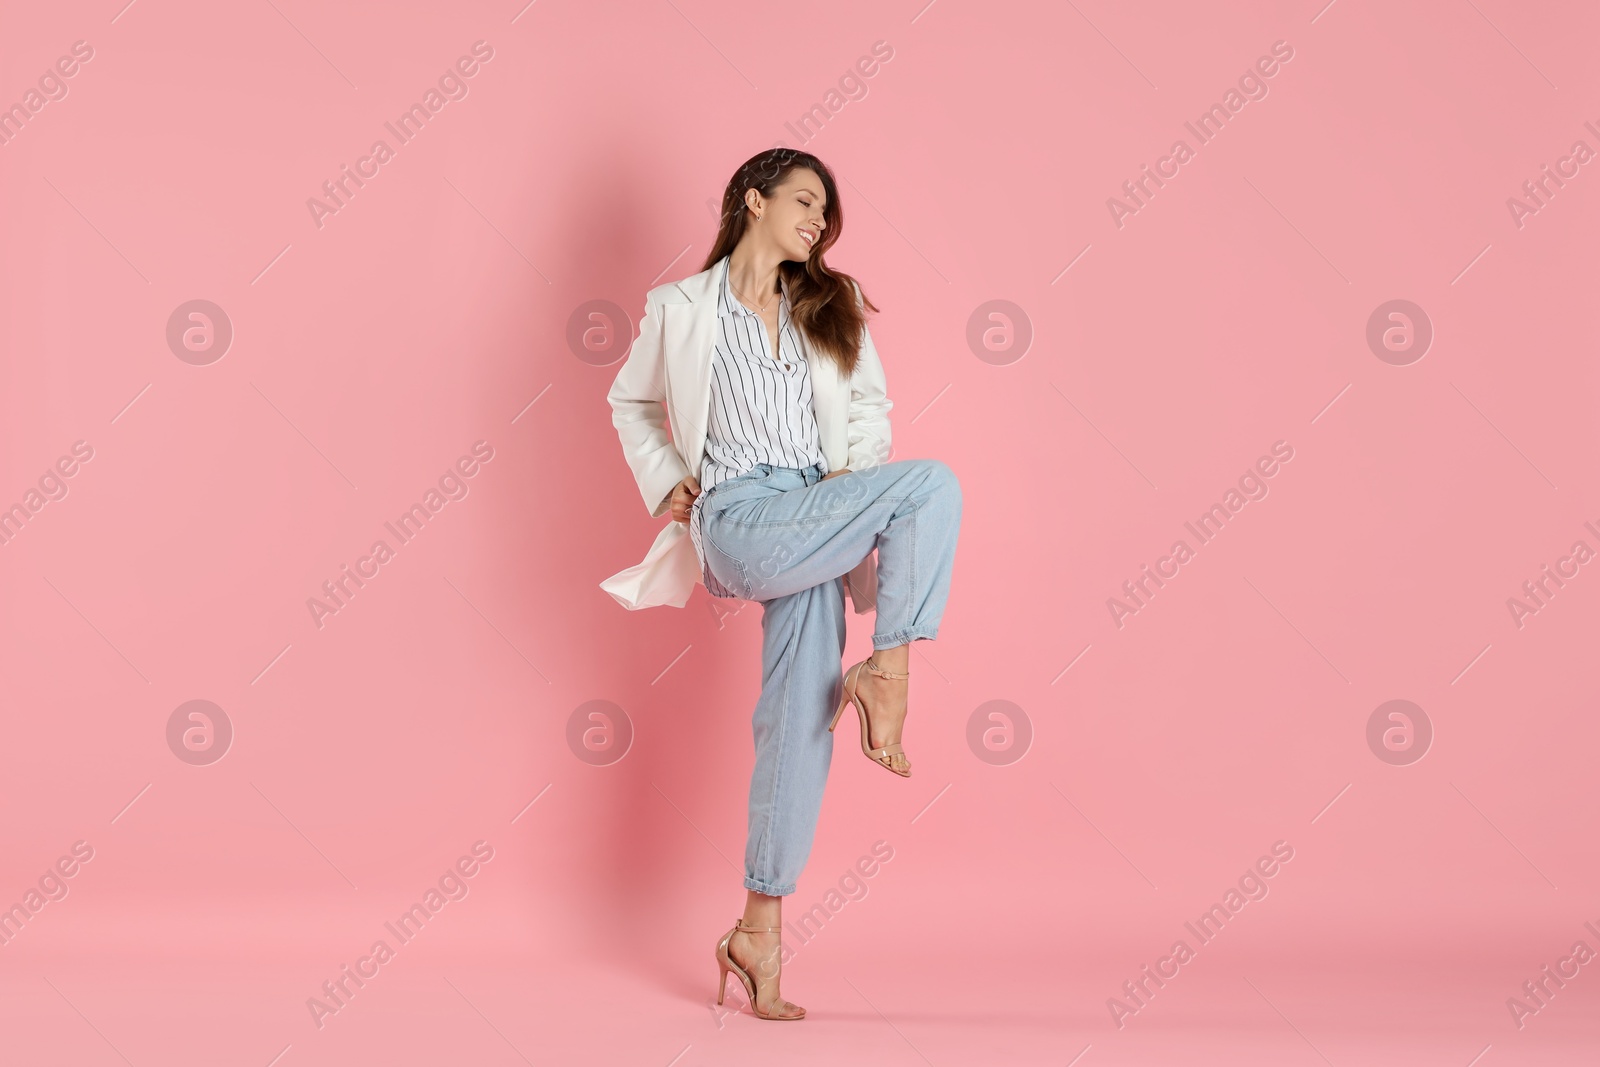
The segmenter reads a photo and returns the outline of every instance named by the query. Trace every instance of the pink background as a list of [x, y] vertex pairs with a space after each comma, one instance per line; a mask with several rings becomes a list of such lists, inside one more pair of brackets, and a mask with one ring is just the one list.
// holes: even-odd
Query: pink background
[[[0, 952], [0, 1060], [33, 1064], [999, 1063], [1568, 1064], [1600, 1047], [1600, 964], [1592, 962], [1519, 1028], [1506, 1002], [1600, 927], [1594, 657], [1600, 566], [1591, 562], [1519, 628], [1506, 602], [1600, 523], [1593, 322], [1600, 163], [1591, 162], [1519, 227], [1506, 202], [1600, 125], [1595, 9], [1576, 2], [1075, 4], [349, 3], [101, 0], [0, 7], [0, 104], [19, 100], [80, 39], [94, 54], [0, 151], [1, 505], [17, 504], [80, 439], [94, 454], [0, 551], [5, 679], [0, 903], [16, 902], [78, 840], [94, 855]], [[642, 557], [653, 535], [603, 400], [651, 286], [701, 269], [722, 185], [739, 162], [781, 140], [834, 166], [848, 223], [830, 262], [863, 280], [890, 389], [897, 458], [938, 456], [962, 477], [967, 511], [941, 638], [914, 646], [909, 782], [872, 769], [843, 735], [811, 858], [788, 916], [815, 906], [879, 840], [894, 854], [788, 963], [782, 987], [811, 1017], [783, 1031], [713, 1010], [712, 943], [738, 915], [761, 611], [696, 591], [687, 608], [626, 613], [596, 583]], [[494, 858], [320, 1030], [305, 1005], [478, 840]], [[1119, 629], [1106, 604], [1280, 439], [1294, 450], [1254, 500]], [[494, 452], [426, 528], [320, 629], [305, 604], [481, 440]], [[480, 39], [493, 59], [320, 228], [305, 204]], [[1120, 228], [1106, 205], [1279, 40], [1294, 50], [1253, 100]], [[1399, 298], [1421, 306], [1435, 334], [1422, 359], [1393, 366], [1366, 344], [1368, 317]], [[193, 766], [168, 747], [168, 720], [191, 699], [217, 704], [235, 732], [224, 758]], [[1420, 706], [1434, 733], [1422, 759], [1395, 766], [1368, 747], [1368, 718], [1395, 698]], [[199, 298], [224, 310], [234, 335], [222, 358], [195, 366], [167, 345], [168, 317]], [[1280, 840], [1294, 855], [1210, 945], [1184, 930]], [[573, 713], [596, 699], [619, 706], [633, 736], [620, 760], [591, 766], [566, 741]], [[1120, 1028], [1106, 1003], [1182, 937], [1196, 956]], [[1017, 305], [1032, 343], [980, 359], [966, 336], [994, 299]], [[893, 52], [804, 143], [790, 128], [880, 40]], [[969, 720], [1009, 701], [1016, 740], [990, 764], [968, 743]], [[595, 351], [568, 344], [592, 300], [626, 313]], [[871, 617], [851, 616], [850, 660], [866, 654]]]

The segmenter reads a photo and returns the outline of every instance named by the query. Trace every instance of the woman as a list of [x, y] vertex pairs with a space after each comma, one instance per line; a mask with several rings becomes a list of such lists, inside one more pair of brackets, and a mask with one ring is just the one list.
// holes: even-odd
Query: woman
[[[730, 970], [738, 977], [760, 1019], [799, 1019], [805, 1010], [779, 995], [781, 908], [810, 852], [832, 751], [831, 733], [847, 703], [856, 709], [863, 753], [890, 771], [908, 777], [911, 768], [900, 742], [906, 710], [910, 642], [935, 638], [948, 592], [961, 511], [961, 488], [949, 467], [938, 460], [887, 461], [890, 437], [883, 372], [864, 319], [868, 303], [852, 278], [827, 268], [823, 255], [840, 237], [842, 213], [833, 176], [822, 162], [808, 153], [779, 148], [747, 160], [726, 186], [719, 234], [699, 275], [650, 290], [639, 335], [608, 396], [626, 457], [653, 517], [671, 509], [672, 520], [643, 563], [601, 583], [628, 608], [684, 603], [696, 580], [713, 596], [748, 599], [763, 604], [762, 690], [753, 715], [756, 758], [750, 787], [744, 913], [716, 945], [721, 1004]], [[841, 674], [847, 588], [857, 614], [875, 606], [874, 654]], [[691, 561], [678, 545], [685, 525], [695, 554]]]

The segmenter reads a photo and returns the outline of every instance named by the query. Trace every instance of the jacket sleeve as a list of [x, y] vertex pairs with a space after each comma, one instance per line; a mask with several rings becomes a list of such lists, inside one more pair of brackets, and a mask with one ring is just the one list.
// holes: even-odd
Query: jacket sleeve
[[[891, 451], [891, 430], [888, 414], [894, 403], [887, 398], [885, 375], [868, 327], [863, 322], [862, 335], [857, 367], [850, 380], [850, 400], [847, 423], [848, 467], [852, 470], [862, 470], [888, 461]], [[856, 286], [857, 299], [860, 300], [860, 288]]]
[[659, 517], [669, 509], [672, 490], [690, 473], [668, 435], [660, 302], [647, 293], [644, 315], [640, 323], [640, 332], [607, 395], [623, 451], [651, 517]]

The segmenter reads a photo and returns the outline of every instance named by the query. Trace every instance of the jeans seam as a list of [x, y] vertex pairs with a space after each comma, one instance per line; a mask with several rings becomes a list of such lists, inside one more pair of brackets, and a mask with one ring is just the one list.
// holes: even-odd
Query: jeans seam
[[757, 851], [756, 868], [761, 871], [766, 868], [770, 856], [772, 840], [774, 836], [773, 825], [778, 809], [778, 799], [783, 781], [789, 722], [790, 699], [789, 692], [793, 674], [792, 669], [786, 668], [779, 713], [779, 725], [777, 743], [778, 757], [776, 761], [768, 801], [768, 808], [760, 846]]
[[[910, 539], [911, 554], [909, 590], [915, 591], [918, 587], [916, 581], [917, 577], [915, 548], [916, 544], [916, 516], [917, 510], [914, 506], [907, 514]], [[906, 607], [908, 616], [904, 621], [904, 625], [884, 636], [896, 636], [914, 627], [914, 606], [908, 603]], [[881, 606], [881, 587], [878, 602]]]
[[[906, 516], [909, 520], [909, 525], [911, 556], [909, 590], [917, 590], [916, 545], [916, 519], [919, 505], [913, 500], [913, 506]], [[904, 626], [884, 636], [895, 637], [912, 628], [914, 624], [913, 617], [908, 617]], [[913, 605], [907, 604], [908, 616], [914, 614]], [[897, 502], [913, 498], [908, 494], [897, 499]], [[881, 585], [877, 602], [881, 606]]]
[[730, 559], [734, 559], [709, 532], [709, 525], [706, 521], [707, 516], [702, 513], [701, 532], [702, 545], [709, 545], [726, 558]]
[[[734, 565], [737, 576], [736, 581], [741, 588], [730, 588], [718, 578], [716, 583], [727, 591], [733, 598], [749, 599], [750, 585], [743, 560], [733, 556], [723, 548], [719, 541], [710, 534], [706, 516], [702, 514], [700, 533], [702, 546], [708, 546]], [[704, 570], [711, 571], [710, 561], [706, 559]]]
[[[917, 522], [917, 510], [915, 506], [909, 516], [910, 520], [911, 574], [911, 582], [909, 588], [914, 591], [920, 588], [917, 582], [917, 550], [918, 541], [916, 536]], [[915, 610], [913, 605], [907, 604], [909, 616], [906, 621], [906, 627], [908, 628], [914, 625]]]

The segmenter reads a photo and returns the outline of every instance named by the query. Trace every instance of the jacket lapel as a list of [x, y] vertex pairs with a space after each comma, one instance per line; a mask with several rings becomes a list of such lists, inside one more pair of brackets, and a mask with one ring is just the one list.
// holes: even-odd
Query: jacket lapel
[[717, 295], [725, 265], [725, 261], [675, 284], [683, 298], [683, 302], [662, 304], [666, 389], [670, 426], [680, 455], [688, 469], [698, 475], [705, 451], [711, 391], [711, 371], [717, 316]]

